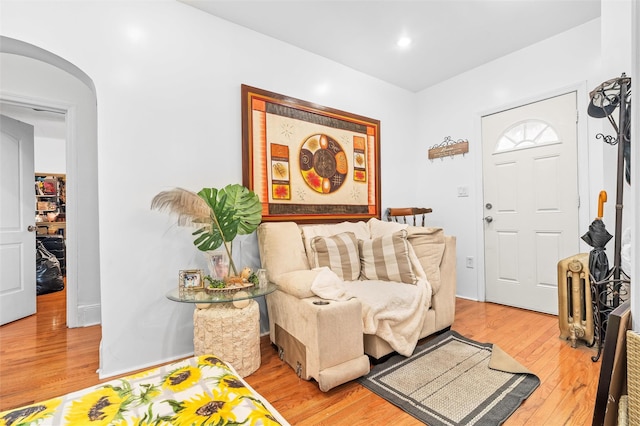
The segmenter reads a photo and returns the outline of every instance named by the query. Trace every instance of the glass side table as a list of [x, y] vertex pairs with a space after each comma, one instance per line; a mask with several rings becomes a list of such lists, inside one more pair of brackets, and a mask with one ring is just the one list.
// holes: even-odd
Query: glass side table
[[276, 290], [277, 286], [272, 283], [262, 287], [257, 286], [234, 292], [222, 292], [208, 293], [203, 290], [182, 290], [175, 288], [167, 293], [166, 297], [174, 302], [191, 303], [196, 307], [193, 318], [194, 324], [194, 355], [212, 354], [232, 364], [240, 376], [245, 377], [256, 371], [260, 365], [260, 329], [258, 304], [254, 299], [258, 297], [267, 295]]
[[[272, 293], [278, 288], [274, 283], [269, 283], [262, 287], [256, 286], [233, 292], [226, 291], [208, 293], [203, 290], [182, 290], [175, 288], [166, 293], [166, 297], [173, 301], [187, 303], [191, 303], [199, 305], [208, 305], [220, 303], [227, 303], [238, 302], [242, 300], [249, 300]], [[210, 306], [203, 306], [200, 308], [207, 308]], [[241, 305], [239, 302], [235, 304]]]

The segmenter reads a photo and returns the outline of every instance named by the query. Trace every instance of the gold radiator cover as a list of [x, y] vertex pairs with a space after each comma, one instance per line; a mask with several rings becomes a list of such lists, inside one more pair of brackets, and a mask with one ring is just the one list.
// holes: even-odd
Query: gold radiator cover
[[560, 333], [560, 338], [571, 340], [571, 344], [575, 349], [578, 338], [590, 345], [594, 344], [594, 324], [592, 298], [590, 287], [589, 270], [588, 266], [589, 258], [589, 253], [581, 253], [558, 261], [558, 314]]

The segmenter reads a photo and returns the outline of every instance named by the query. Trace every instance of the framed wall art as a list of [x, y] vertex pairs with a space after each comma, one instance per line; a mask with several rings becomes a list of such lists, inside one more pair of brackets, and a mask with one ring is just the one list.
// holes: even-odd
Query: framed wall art
[[243, 168], [243, 184], [257, 194], [262, 204], [264, 221], [331, 222], [350, 220], [364, 220], [374, 217], [381, 218], [380, 189], [380, 121], [326, 107], [248, 86], [242, 84]]

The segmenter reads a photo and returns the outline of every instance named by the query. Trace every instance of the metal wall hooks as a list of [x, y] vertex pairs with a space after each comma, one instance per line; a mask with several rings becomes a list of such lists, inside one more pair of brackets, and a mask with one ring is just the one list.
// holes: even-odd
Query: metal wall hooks
[[445, 157], [450, 157], [452, 158], [456, 155], [462, 154], [464, 156], [469, 150], [468, 140], [464, 139], [459, 139], [455, 141], [449, 136], [446, 136], [444, 140], [441, 143], [431, 146], [428, 151], [428, 158], [433, 161], [436, 158], [440, 158], [443, 162]]

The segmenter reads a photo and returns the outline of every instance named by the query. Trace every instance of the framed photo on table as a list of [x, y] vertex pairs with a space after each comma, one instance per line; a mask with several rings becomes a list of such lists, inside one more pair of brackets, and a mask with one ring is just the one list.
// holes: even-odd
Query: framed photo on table
[[242, 85], [243, 167], [243, 184], [257, 194], [262, 204], [263, 221], [326, 222], [352, 220], [364, 220], [374, 217], [381, 218], [380, 191], [380, 121], [248, 86]]
[[199, 269], [193, 269], [189, 270], [179, 270], [179, 289], [182, 290], [188, 290], [186, 291], [204, 289], [204, 281], [203, 270]]

